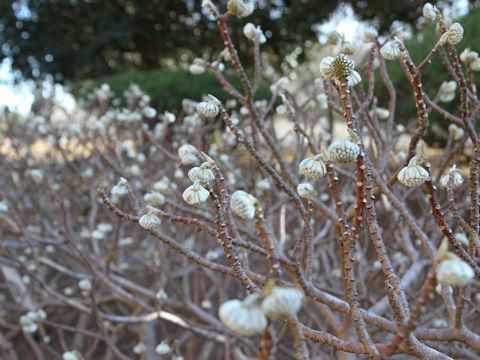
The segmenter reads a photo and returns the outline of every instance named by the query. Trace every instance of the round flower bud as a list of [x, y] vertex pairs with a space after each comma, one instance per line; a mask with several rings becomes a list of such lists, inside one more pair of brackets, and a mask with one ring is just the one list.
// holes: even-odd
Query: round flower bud
[[271, 187], [271, 186], [270, 182], [268, 178], [260, 180], [256, 183], [256, 188], [262, 192], [265, 191], [269, 190]]
[[181, 162], [181, 164], [186, 166], [191, 165], [198, 163], [199, 160], [198, 155], [198, 150], [193, 146], [189, 144], [183, 144], [178, 150], [178, 154], [180, 158]]
[[454, 124], [450, 124], [448, 128], [449, 133], [452, 137], [454, 141], [457, 141], [462, 139], [465, 133], [463, 128]]
[[157, 216], [156, 212], [157, 213], [156, 209], [150, 206], [147, 206], [148, 210], [148, 212], [140, 217], [139, 222], [140, 226], [148, 230], [150, 230], [160, 225], [161, 221], [161, 219]]
[[249, 220], [254, 218], [255, 212], [255, 206], [258, 200], [253, 196], [241, 190], [236, 190], [232, 195], [230, 199], [230, 205], [233, 213], [239, 218], [245, 220]]
[[310, 199], [313, 195], [313, 187], [311, 184], [307, 183], [301, 183], [297, 185], [297, 191], [300, 196], [301, 197], [305, 199]]
[[386, 59], [389, 60], [395, 60], [399, 58], [402, 54], [402, 52], [400, 46], [402, 44], [401, 40], [397, 39], [395, 39], [388, 42], [385, 45], [384, 44], [380, 50], [381, 55]]
[[251, 294], [243, 302], [237, 299], [228, 301], [222, 304], [219, 309], [219, 317], [223, 324], [232, 331], [243, 336], [249, 336], [254, 335], [264, 330], [267, 325], [267, 320], [264, 314], [257, 304], [259, 298], [259, 294]]
[[478, 59], [470, 63], [470, 67], [472, 71], [480, 71], [480, 59]]
[[342, 163], [347, 163], [352, 161], [356, 159], [360, 153], [360, 147], [352, 141], [346, 140], [341, 140], [343, 141], [338, 141], [331, 144], [328, 149], [329, 157], [333, 160]]
[[78, 285], [82, 293], [82, 295], [87, 296], [89, 295], [92, 288], [92, 284], [90, 279], [86, 278], [84, 278], [78, 282]]
[[452, 286], [464, 286], [468, 284], [474, 277], [474, 272], [470, 265], [465, 262], [450, 252], [450, 258], [442, 261], [437, 265], [436, 270], [436, 277], [438, 282], [444, 284]]
[[375, 110], [379, 119], [383, 119], [384, 120], [388, 118], [390, 114], [389, 110], [379, 107]]
[[183, 193], [183, 198], [186, 203], [193, 206], [198, 205], [206, 201], [208, 198], [210, 194], [208, 190], [201, 186], [200, 181], [195, 181], [194, 184], [187, 188]]
[[205, 62], [204, 60], [200, 58], [196, 58], [193, 62], [189, 67], [189, 70], [192, 74], [197, 75], [203, 74], [205, 70]]
[[112, 188], [111, 193], [112, 195], [116, 197], [121, 198], [127, 195], [129, 191], [128, 188], [128, 182], [125, 178], [121, 177], [118, 183]]
[[423, 15], [427, 21], [434, 21], [436, 18], [436, 7], [429, 3], [426, 3], [423, 7]]
[[208, 95], [209, 99], [208, 101], [204, 101], [197, 104], [196, 109], [199, 114], [203, 117], [208, 119], [212, 119], [217, 117], [219, 112], [219, 108], [220, 102], [218, 99], [211, 95]]
[[336, 56], [332, 62], [332, 65], [334, 76], [338, 78], [344, 77], [348, 77], [352, 72], [354, 67], [354, 61], [350, 59], [349, 59], [343, 54], [338, 54], [340, 55]]
[[62, 359], [65, 360], [83, 360], [83, 357], [81, 353], [77, 350], [71, 350], [73, 351], [68, 351], [63, 353], [62, 355]]
[[442, 35], [439, 41], [439, 43], [444, 44], [447, 42], [451, 45], [455, 45], [459, 43], [460, 43], [463, 38], [464, 31], [462, 26], [458, 23], [454, 23], [449, 27], [448, 31], [443, 34]]
[[215, 177], [215, 176], [212, 170], [205, 165], [204, 164], [208, 164], [209, 163], [204, 163], [199, 167], [193, 167], [188, 173], [189, 178], [193, 182], [198, 181], [203, 184], [208, 184], [212, 183]]
[[143, 198], [145, 202], [153, 206], [158, 206], [156, 207], [163, 205], [165, 202], [165, 196], [161, 193], [157, 191], [150, 191], [149, 193], [145, 194]]
[[227, 5], [227, 8], [232, 15], [237, 15], [240, 17], [244, 17], [248, 16], [252, 13], [254, 9], [254, 5], [253, 1], [245, 2], [247, 1], [239, 0], [230, 0]]
[[457, 169], [455, 164], [449, 171], [449, 173], [441, 177], [440, 181], [440, 185], [445, 188], [448, 188], [449, 184], [450, 176], [452, 177], [452, 188], [456, 189], [457, 188], [458, 188], [463, 184], [464, 180], [461, 170]]
[[397, 178], [403, 185], [411, 187], [411, 186], [415, 186], [419, 185], [423, 183], [430, 178], [428, 171], [419, 165], [417, 165], [419, 158], [418, 156], [414, 156], [410, 161], [407, 167], [402, 168], [398, 174]]
[[162, 355], [166, 355], [170, 353], [171, 349], [169, 345], [168, 344], [167, 340], [165, 340], [156, 346], [155, 351], [157, 354]]
[[335, 76], [333, 66], [332, 64], [335, 58], [330, 56], [328, 56], [323, 59], [322, 60], [319, 67], [320, 67], [320, 71], [323, 77], [327, 79], [331, 79]]
[[460, 55], [460, 60], [467, 64], [469, 64], [479, 59], [478, 54], [477, 52], [473, 51], [470, 50], [470, 48], [466, 48]]
[[326, 174], [327, 171], [324, 163], [321, 159], [322, 154], [318, 154], [312, 158], [307, 158], [301, 161], [299, 165], [299, 168], [303, 175], [310, 178], [314, 179], [322, 177]]
[[304, 298], [304, 294], [302, 290], [298, 288], [292, 288], [279, 286], [275, 286], [269, 295], [262, 301], [261, 307], [265, 315], [272, 318], [282, 319], [288, 317], [296, 316], [302, 305], [302, 302]]

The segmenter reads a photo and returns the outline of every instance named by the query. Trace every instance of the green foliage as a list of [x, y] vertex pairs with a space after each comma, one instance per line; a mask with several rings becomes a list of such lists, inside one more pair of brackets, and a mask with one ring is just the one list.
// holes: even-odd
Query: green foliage
[[[86, 91], [91, 91], [93, 88], [98, 87], [103, 83], [108, 83], [114, 92], [116, 97], [123, 98], [122, 94], [128, 88], [131, 83], [135, 83], [150, 96], [154, 106], [162, 110], [174, 110], [179, 109], [184, 98], [189, 98], [200, 102], [203, 95], [211, 94], [223, 101], [231, 98], [225, 91], [214, 75], [210, 73], [206, 73], [199, 75], [193, 75], [189, 71], [181, 69], [174, 70], [166, 69], [161, 70], [147, 71], [142, 72], [138, 71], [115, 75], [103, 78], [86, 87]], [[255, 98], [258, 99], [268, 99], [271, 95], [269, 89], [265, 86], [261, 86], [257, 92]], [[240, 90], [242, 89], [241, 83], [234, 75], [225, 77], [235, 87]]]
[[[170, 59], [188, 61], [195, 57], [202, 57], [213, 61], [224, 46], [213, 20], [201, 6], [201, 0], [29, 0], [25, 1], [0, 1], [0, 41], [3, 45], [0, 52], [0, 61], [7, 57], [11, 59], [13, 69], [19, 71], [23, 77], [36, 79], [46, 74], [52, 74], [58, 82], [99, 77], [138, 69], [147, 70], [157, 69]], [[267, 36], [267, 43], [262, 46], [262, 50], [270, 55], [274, 64], [278, 65], [285, 56], [308, 41], [315, 41], [317, 36], [314, 25], [326, 20], [340, 3], [349, 3], [359, 17], [373, 21], [382, 31], [388, 29], [394, 19], [410, 23], [414, 22], [421, 13], [421, 4], [416, 0], [391, 1], [377, 0], [372, 1], [306, 0], [265, 0], [256, 2], [256, 11], [247, 18], [232, 17], [229, 22], [233, 39], [247, 66], [253, 57], [244, 54], [252, 45], [243, 35], [242, 28], [248, 21], [261, 26]], [[225, 11], [228, 0], [213, 0], [221, 12]], [[306, 60], [305, 52], [300, 52], [298, 61]]]
[[[387, 61], [387, 69], [397, 92], [396, 122], [406, 124], [416, 119], [416, 110], [412, 87], [406, 78], [398, 61]], [[430, 64], [426, 66], [421, 75], [424, 90], [432, 100], [437, 93], [443, 81], [453, 80], [442, 61], [441, 57], [437, 54]], [[430, 24], [421, 31], [421, 36], [404, 43], [415, 64], [419, 64], [436, 44], [435, 24]], [[469, 14], [457, 21], [464, 27], [464, 37], [461, 43], [456, 46], [458, 54], [468, 47], [475, 51], [480, 51], [477, 39], [480, 32], [480, 24], [478, 20], [480, 15], [480, 8], [472, 8]], [[448, 135], [448, 127], [449, 123], [433, 110], [429, 115], [430, 125], [426, 140], [431, 143], [444, 141]], [[379, 106], [388, 107], [388, 93], [381, 80], [379, 70], [376, 74], [376, 84], [378, 90]], [[460, 96], [457, 88], [455, 101], [448, 103], [439, 103], [442, 107], [458, 116], [460, 112]], [[443, 129], [443, 136], [438, 130]]]

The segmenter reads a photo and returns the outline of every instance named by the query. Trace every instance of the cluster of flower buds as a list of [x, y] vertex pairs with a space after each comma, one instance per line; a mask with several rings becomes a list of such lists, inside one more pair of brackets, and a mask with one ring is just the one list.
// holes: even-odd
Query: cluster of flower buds
[[205, 72], [205, 66], [206, 65], [205, 60], [204, 60], [200, 58], [195, 58], [189, 68], [190, 73], [194, 74], [195, 75], [199, 75]]
[[440, 14], [440, 13], [438, 9], [430, 3], [425, 3], [424, 7], [423, 8], [423, 14], [424, 18], [428, 21], [434, 21], [436, 18], [438, 13], [439, 16]]
[[470, 50], [470, 48], [466, 48], [460, 55], [460, 60], [464, 62], [471, 70], [476, 71], [480, 71], [480, 59], [478, 53], [475, 51]]
[[260, 26], [255, 26], [255, 25], [251, 23], [247, 23], [243, 28], [243, 32], [246, 38], [252, 41], [257, 41], [261, 44], [265, 43], [266, 42], [266, 38]]
[[36, 311], [30, 311], [20, 317], [20, 324], [22, 328], [23, 331], [27, 333], [32, 333], [36, 332], [38, 328], [37, 321], [46, 319], [46, 314], [44, 310], [40, 309]]
[[208, 190], [204, 187], [209, 187], [212, 183], [215, 177], [214, 173], [211, 169], [214, 165], [214, 161], [207, 154], [203, 153], [203, 155], [207, 160], [198, 167], [193, 167], [188, 173], [189, 178], [194, 184], [190, 186], [183, 192], [183, 198], [186, 203], [193, 206], [199, 205], [207, 200], [210, 194]]
[[236, 299], [228, 301], [222, 304], [219, 309], [219, 316], [222, 322], [232, 331], [243, 336], [249, 336], [254, 335], [264, 330], [267, 325], [267, 317], [281, 320], [291, 317], [295, 317], [301, 308], [304, 297], [303, 291], [298, 288], [266, 284], [265, 297], [257, 293], [249, 295], [242, 301]]
[[443, 102], [452, 102], [455, 97], [455, 91], [457, 87], [457, 85], [455, 81], [444, 81], [441, 85], [440, 87], [438, 97], [439, 95], [439, 100]]
[[320, 66], [320, 71], [323, 77], [327, 79], [332, 79], [338, 82], [341, 79], [346, 79], [347, 86], [353, 86], [357, 84], [361, 81], [360, 75], [354, 70], [354, 61], [348, 58], [344, 54], [340, 54], [335, 57], [328, 56], [321, 61]]

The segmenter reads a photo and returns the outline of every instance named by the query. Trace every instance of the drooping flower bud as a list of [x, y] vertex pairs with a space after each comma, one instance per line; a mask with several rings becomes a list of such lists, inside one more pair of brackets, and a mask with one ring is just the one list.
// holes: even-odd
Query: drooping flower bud
[[186, 203], [193, 206], [198, 205], [206, 201], [208, 198], [210, 194], [208, 190], [203, 187], [197, 179], [194, 183], [194, 184], [187, 188], [183, 193], [183, 198]]
[[447, 239], [444, 237], [437, 254], [436, 277], [439, 283], [452, 286], [465, 286], [473, 279], [475, 274], [474, 271], [470, 265], [451, 252], [447, 250], [448, 246]]
[[128, 182], [125, 178], [121, 177], [118, 183], [112, 188], [111, 193], [114, 196], [118, 198], [121, 198], [127, 195], [129, 191], [128, 188]]
[[382, 47], [380, 50], [381, 55], [386, 59], [389, 60], [395, 60], [401, 57], [402, 53], [401, 48], [402, 41], [398, 39], [395, 39], [388, 42], [384, 45]]
[[221, 103], [219, 100], [212, 95], [208, 95], [209, 99], [208, 101], [204, 101], [197, 104], [196, 108], [199, 114], [203, 117], [207, 119], [212, 119], [217, 117], [219, 112], [219, 106]]
[[303, 175], [313, 179], [319, 178], [324, 176], [327, 172], [326, 167], [324, 163], [321, 158], [322, 158], [322, 154], [318, 154], [312, 158], [307, 158], [301, 161], [299, 165], [299, 168]]
[[244, 220], [248, 220], [252, 219], [255, 215], [255, 206], [258, 201], [255, 197], [241, 190], [236, 190], [232, 195], [230, 199], [230, 204], [233, 214], [239, 218]]
[[338, 141], [331, 144], [328, 149], [329, 155], [332, 160], [342, 163], [347, 163], [352, 161], [356, 159], [360, 152], [360, 147], [355, 143], [347, 139], [343, 139], [345, 140]]
[[265, 315], [272, 318], [281, 319], [288, 317], [296, 316], [302, 305], [302, 302], [304, 298], [304, 294], [301, 289], [282, 286], [274, 286], [271, 292], [263, 301], [261, 307]]
[[440, 185], [445, 188], [448, 188], [450, 179], [450, 175], [452, 178], [452, 188], [456, 189], [463, 185], [464, 179], [462, 175], [462, 171], [461, 170], [456, 168], [455, 164], [449, 171], [446, 175], [442, 176], [440, 180]]
[[414, 156], [409, 162], [408, 166], [401, 169], [397, 176], [397, 178], [403, 185], [411, 187], [411, 186], [415, 186], [419, 185], [423, 183], [430, 178], [428, 171], [421, 166], [416, 163], [421, 160], [419, 156]]
[[161, 221], [160, 217], [156, 214], [158, 210], [151, 206], [147, 206], [148, 212], [140, 217], [139, 221], [139, 225], [144, 228], [148, 230], [150, 230], [160, 225]]
[[300, 196], [301, 197], [305, 199], [310, 199], [313, 195], [313, 186], [309, 183], [301, 183], [297, 185], [297, 191]]
[[264, 330], [267, 325], [267, 320], [264, 314], [258, 305], [260, 298], [260, 294], [251, 294], [242, 301], [236, 299], [234, 300], [230, 300], [222, 304], [219, 309], [219, 317], [223, 324], [232, 331], [243, 336], [249, 336], [254, 335]]

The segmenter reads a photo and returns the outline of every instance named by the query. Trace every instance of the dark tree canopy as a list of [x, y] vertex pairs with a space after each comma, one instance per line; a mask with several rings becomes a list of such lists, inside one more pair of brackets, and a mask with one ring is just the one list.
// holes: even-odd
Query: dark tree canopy
[[[154, 69], [162, 66], [166, 59], [189, 59], [200, 56], [213, 59], [222, 47], [217, 28], [201, 9], [201, 0], [25, 0], [13, 1], [0, 1], [0, 41], [3, 45], [0, 54], [0, 60], [7, 57], [12, 59], [12, 67], [26, 78], [37, 78], [44, 74], [52, 74], [60, 81], [94, 78], [133, 69]], [[241, 27], [248, 21], [261, 25], [268, 39], [263, 49], [282, 57], [295, 47], [317, 38], [312, 26], [325, 20], [340, 3], [336, 0], [258, 0], [255, 12], [246, 19], [234, 19], [230, 24], [235, 30], [234, 37], [240, 48], [249, 46], [241, 31]], [[388, 29], [394, 19], [412, 23], [420, 15], [422, 3], [415, 0], [392, 1], [378, 0], [361, 1], [347, 0], [361, 18], [375, 20], [381, 30]], [[215, 1], [220, 9], [225, 9], [227, 0]]]

